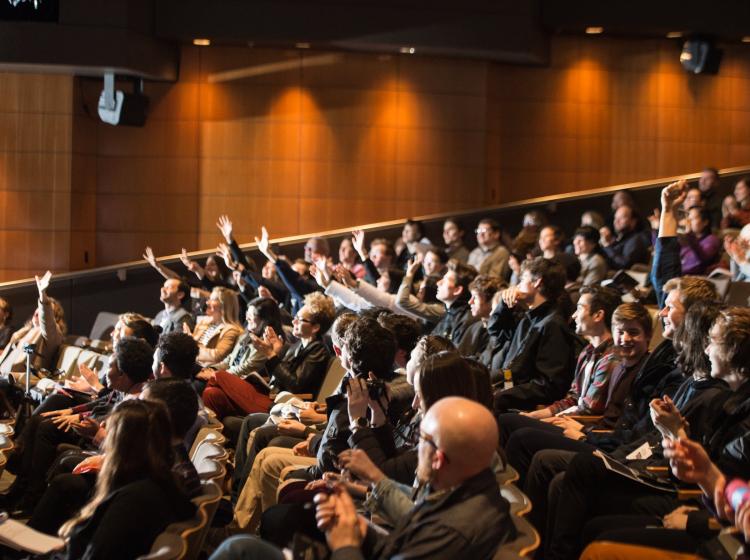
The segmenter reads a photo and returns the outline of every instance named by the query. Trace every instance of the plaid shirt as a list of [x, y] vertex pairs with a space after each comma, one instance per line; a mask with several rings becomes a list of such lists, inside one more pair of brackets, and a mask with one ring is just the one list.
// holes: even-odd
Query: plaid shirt
[[[579, 355], [575, 371], [574, 380], [566, 396], [550, 405], [551, 413], [556, 414], [573, 406], [577, 406], [576, 414], [600, 414], [604, 411], [607, 399], [608, 387], [612, 373], [621, 361], [614, 351], [613, 340], [610, 338], [595, 348], [591, 344], [587, 345]], [[585, 389], [585, 394], [582, 395], [585, 374], [589, 364], [593, 364], [588, 385]], [[583, 406], [579, 405], [579, 400], [583, 402]]]

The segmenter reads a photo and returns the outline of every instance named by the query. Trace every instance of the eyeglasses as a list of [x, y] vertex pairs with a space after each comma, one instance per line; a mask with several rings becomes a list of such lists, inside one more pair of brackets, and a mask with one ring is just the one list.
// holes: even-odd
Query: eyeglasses
[[293, 321], [301, 322], [304, 323], [313, 324], [314, 322], [301, 316], [298, 314], [294, 316]]
[[420, 430], [419, 435], [419, 440], [426, 442], [426, 443], [432, 447], [437, 451], [438, 447], [433, 438], [428, 434]]
[[492, 230], [488, 228], [479, 228], [475, 229], [475, 234], [479, 235], [480, 234], [487, 234], [492, 232], [494, 230]]

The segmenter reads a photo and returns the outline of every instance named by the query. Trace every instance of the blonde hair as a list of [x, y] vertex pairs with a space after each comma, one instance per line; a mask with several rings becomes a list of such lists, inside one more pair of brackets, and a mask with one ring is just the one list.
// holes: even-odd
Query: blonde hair
[[326, 333], [331, 326], [335, 317], [335, 307], [333, 299], [320, 292], [313, 292], [306, 295], [304, 299], [304, 305], [308, 310], [310, 314], [310, 321], [320, 326], [319, 335], [321, 336]]
[[241, 327], [239, 320], [239, 306], [237, 293], [230, 289], [223, 287], [214, 287], [210, 295], [210, 299], [218, 300], [222, 306], [222, 322], [240, 327]]

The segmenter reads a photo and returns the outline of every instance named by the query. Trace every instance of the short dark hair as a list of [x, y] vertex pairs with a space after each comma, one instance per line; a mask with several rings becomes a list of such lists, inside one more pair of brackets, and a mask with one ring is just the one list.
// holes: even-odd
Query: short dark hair
[[178, 281], [179, 281], [177, 292], [183, 292], [183, 297], [179, 300], [183, 306], [190, 300], [191, 294], [191, 290], [188, 284], [185, 279], [179, 277]]
[[560, 244], [564, 239], [564, 233], [561, 227], [554, 224], [548, 224], [541, 229], [548, 229], [552, 230], [555, 240]]
[[141, 383], [147, 381], [152, 374], [153, 358], [153, 348], [144, 340], [130, 336], [121, 338], [114, 350], [113, 358], [115, 359], [118, 370], [135, 383]]
[[587, 294], [591, 295], [590, 312], [593, 313], [603, 310], [605, 317], [604, 321], [608, 329], [611, 329], [612, 317], [615, 310], [622, 302], [621, 294], [615, 289], [608, 287], [598, 286], [594, 286], [584, 286], [580, 288], [579, 293], [581, 295]]
[[442, 265], [446, 264], [448, 262], [449, 258], [446, 252], [442, 249], [436, 246], [429, 246], [425, 252], [425, 256], [428, 253], [434, 253]]
[[534, 280], [542, 279], [542, 284], [540, 290], [541, 295], [550, 301], [557, 301], [563, 292], [566, 280], [566, 274], [564, 268], [558, 263], [552, 260], [541, 257], [525, 260], [521, 265], [521, 272], [528, 271]]
[[477, 273], [476, 269], [471, 266], [462, 263], [456, 259], [450, 259], [447, 264], [447, 270], [455, 274], [455, 285], [463, 287], [462, 293], [459, 295], [458, 300], [466, 300], [470, 299], [470, 286], [476, 277]]
[[444, 224], [446, 223], [450, 223], [454, 224], [459, 231], [463, 232], [466, 230], [465, 229], [461, 221], [457, 218], [453, 216], [449, 217], [448, 217], [444, 220]]
[[171, 423], [173, 436], [182, 440], [196, 421], [198, 410], [198, 396], [195, 390], [188, 381], [178, 378], [159, 378], [149, 382], [146, 386], [152, 399], [160, 401], [164, 403], [168, 411]]
[[191, 336], [182, 332], [171, 332], [160, 337], [158, 344], [159, 355], [161, 361], [170, 371], [174, 377], [191, 380], [196, 372], [196, 361], [199, 350], [197, 342]]
[[404, 315], [392, 314], [381, 314], [378, 318], [378, 323], [392, 333], [396, 341], [397, 349], [402, 350], [408, 354], [413, 350], [421, 334], [421, 327], [417, 321]]
[[499, 223], [495, 219], [489, 218], [482, 218], [478, 223], [478, 225], [484, 224], [494, 231], [499, 232], [501, 231], [501, 227]]
[[579, 236], [584, 238], [585, 240], [595, 244], [598, 244], [600, 237], [600, 233], [594, 227], [590, 226], [581, 226], [575, 230], [574, 238]]
[[375, 320], [367, 318], [359, 318], [349, 326], [344, 339], [344, 345], [352, 373], [358, 377], [367, 377], [371, 371], [378, 378], [388, 377], [392, 372], [396, 349], [396, 342], [392, 333], [381, 325]]
[[405, 226], [409, 226], [416, 227], [418, 231], [420, 236], [424, 236], [424, 230], [423, 225], [421, 221], [411, 219], [407, 219], [404, 225]]
[[250, 301], [247, 305], [248, 308], [253, 307], [256, 312], [258, 321], [258, 328], [255, 334], [258, 335], [262, 334], [268, 326], [272, 327], [279, 337], [284, 338], [284, 334], [283, 329], [280, 310], [277, 303], [270, 298], [258, 297]]

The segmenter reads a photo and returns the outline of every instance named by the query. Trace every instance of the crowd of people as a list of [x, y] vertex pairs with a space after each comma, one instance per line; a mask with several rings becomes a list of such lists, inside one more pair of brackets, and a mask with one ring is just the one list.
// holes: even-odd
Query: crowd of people
[[[739, 180], [732, 196], [719, 200], [717, 171], [705, 169], [696, 187], [680, 180], [662, 189], [660, 207], [647, 216], [626, 190], [614, 194], [611, 217], [587, 210], [570, 238], [539, 210], [528, 211], [518, 232], [510, 232], [488, 217], [476, 224], [476, 249], [467, 248], [465, 225], [455, 217], [444, 221], [442, 241], [427, 238], [421, 222], [408, 220], [399, 239], [370, 238], [360, 229], [341, 242], [336, 259], [326, 238], [310, 238], [302, 260], [278, 254], [265, 227], [255, 240], [264, 260], [261, 267], [239, 248], [231, 219], [222, 215], [216, 224], [224, 240], [202, 266], [183, 252], [184, 277], [160, 263], [148, 247], [143, 258], [165, 278], [159, 296], [164, 308], [152, 319], [134, 312], [122, 314], [114, 328], [107, 366], [96, 372], [81, 364], [79, 376], [48, 385], [47, 395], [17, 428], [16, 445], [5, 467], [15, 477], [0, 506], [36, 530], [65, 539], [58, 558], [137, 558], [170, 523], [192, 516], [202, 484], [187, 452], [209, 413], [221, 421], [233, 452], [222, 534], [234, 536], [215, 540], [211, 559], [284, 558], [284, 548], [330, 558], [489, 558], [517, 537], [508, 502], [501, 496], [498, 479], [512, 467], [533, 507], [528, 517], [542, 538], [536, 556], [549, 559], [654, 557], [671, 552], [709, 558], [722, 527], [736, 525], [740, 542], [750, 537], [750, 500], [734, 500], [730, 491], [750, 478], [750, 308], [723, 305], [712, 276], [744, 281], [750, 272], [750, 177]], [[52, 275], [37, 277], [38, 307], [26, 325], [13, 331], [11, 305], [0, 298], [0, 405], [10, 416], [22, 402], [29, 345], [33, 347], [31, 384], [50, 376], [67, 331], [62, 306], [47, 294]], [[624, 271], [649, 272], [647, 281], [637, 286], [617, 280]], [[330, 395], [323, 390], [337, 363], [346, 373]], [[681, 490], [698, 487], [701, 497], [685, 503]]]

